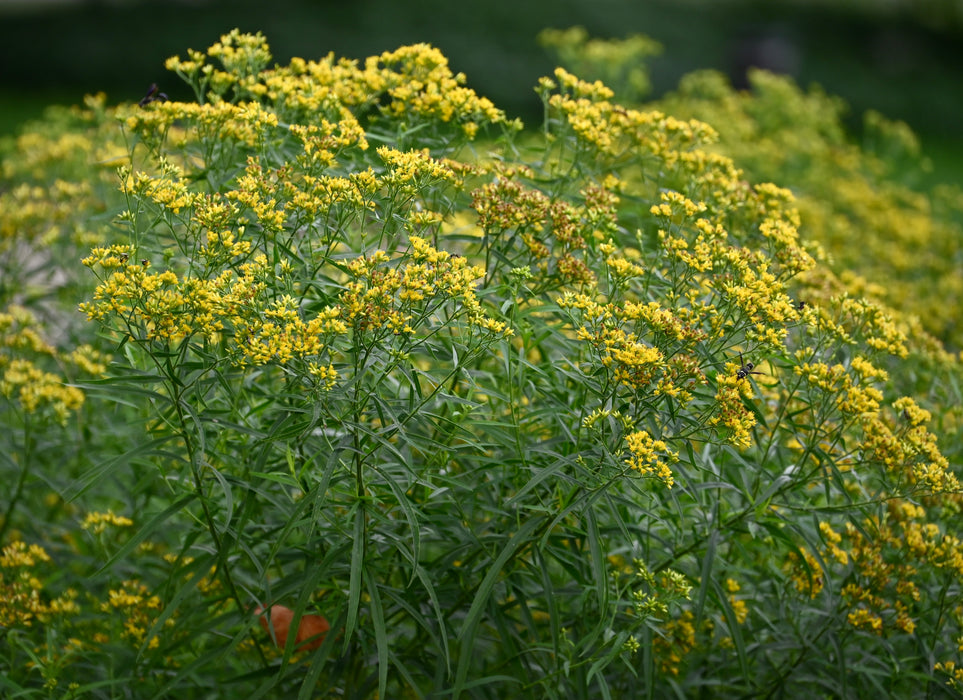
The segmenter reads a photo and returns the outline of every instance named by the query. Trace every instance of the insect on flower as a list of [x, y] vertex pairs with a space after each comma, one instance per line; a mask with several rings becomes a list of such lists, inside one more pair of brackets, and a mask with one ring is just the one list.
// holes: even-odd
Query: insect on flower
[[754, 371], [755, 365], [751, 362], [744, 362], [740, 351], [740, 361], [741, 365], [736, 374], [737, 379], [746, 379], [751, 374], [763, 374], [760, 372]]
[[152, 102], [159, 101], [167, 101], [168, 97], [165, 93], [159, 92], [159, 88], [156, 83], [152, 83], [150, 86], [148, 91], [144, 97], [138, 102], [138, 106], [143, 107]]

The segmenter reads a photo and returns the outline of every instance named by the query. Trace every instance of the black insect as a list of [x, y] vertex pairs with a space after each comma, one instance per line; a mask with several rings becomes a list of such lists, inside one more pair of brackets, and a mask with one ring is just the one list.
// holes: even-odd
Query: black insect
[[144, 107], [149, 104], [156, 101], [167, 101], [168, 97], [165, 93], [159, 92], [159, 88], [156, 83], [152, 83], [146, 95], [140, 100], [138, 104], [140, 107]]
[[746, 379], [751, 374], [762, 374], [761, 372], [753, 371], [755, 366], [752, 362], [744, 362], [740, 352], [740, 361], [741, 365], [736, 374], [737, 379]]
[[801, 311], [807, 306], [807, 302], [803, 300], [799, 300], [795, 302], [794, 302], [793, 306], [797, 311]]

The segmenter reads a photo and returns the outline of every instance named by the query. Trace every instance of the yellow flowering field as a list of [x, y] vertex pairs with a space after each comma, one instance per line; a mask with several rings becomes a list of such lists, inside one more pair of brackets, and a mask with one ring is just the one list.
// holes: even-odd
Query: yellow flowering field
[[870, 114], [863, 145], [846, 133], [837, 100], [770, 74], [754, 73], [752, 91], [736, 92], [718, 74], [694, 73], [658, 103], [641, 103], [649, 84], [641, 62], [659, 48], [644, 37], [597, 43], [579, 29], [542, 35], [563, 65], [533, 86], [544, 107], [543, 123], [524, 125], [475, 92], [435, 47], [414, 44], [361, 60], [327, 56], [275, 64], [265, 37], [234, 30], [212, 45], [168, 60], [169, 80], [190, 84], [196, 99], [176, 102], [155, 85], [138, 104], [110, 104], [102, 94], [75, 108], [57, 108], [0, 145], [0, 472], [6, 485], [0, 500], [0, 688], [5, 696], [75, 698], [373, 698], [956, 697], [963, 688], [963, 617], [960, 460], [963, 197], [957, 187], [924, 188], [914, 176], [926, 163], [909, 128]]

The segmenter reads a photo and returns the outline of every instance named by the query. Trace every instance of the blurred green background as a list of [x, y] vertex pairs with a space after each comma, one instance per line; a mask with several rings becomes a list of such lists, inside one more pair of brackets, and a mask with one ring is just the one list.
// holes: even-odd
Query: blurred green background
[[162, 65], [168, 55], [184, 55], [187, 48], [205, 49], [230, 28], [264, 32], [279, 63], [294, 57], [317, 58], [331, 52], [358, 59], [413, 42], [431, 42], [450, 58], [453, 70], [466, 72], [470, 85], [510, 113], [532, 123], [539, 118], [539, 104], [533, 90], [536, 80], [554, 67], [551, 57], [535, 43], [537, 33], [547, 27], [584, 26], [592, 36], [619, 38], [640, 32], [664, 44], [664, 54], [651, 62], [655, 96], [673, 88], [682, 74], [700, 68], [718, 68], [741, 86], [746, 67], [756, 65], [792, 75], [803, 87], [815, 83], [848, 101], [852, 127], [857, 130], [862, 112], [871, 108], [907, 122], [919, 134], [934, 165], [933, 179], [963, 183], [963, 141], [959, 129], [963, 107], [963, 0], [488, 0], [79, 0], [0, 0], [0, 134], [13, 132], [23, 120], [40, 115], [47, 103], [77, 104], [85, 93], [105, 91], [111, 101], [137, 101], [154, 81], [173, 97], [187, 95]]

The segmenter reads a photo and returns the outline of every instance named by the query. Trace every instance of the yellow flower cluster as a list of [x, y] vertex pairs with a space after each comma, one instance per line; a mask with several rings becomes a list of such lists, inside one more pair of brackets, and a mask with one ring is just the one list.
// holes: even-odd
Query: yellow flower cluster
[[905, 397], [894, 404], [901, 415], [905, 412], [906, 416], [901, 427], [897, 428], [892, 420], [885, 417], [875, 416], [861, 422], [863, 434], [860, 446], [864, 459], [884, 466], [889, 472], [898, 474], [912, 486], [933, 493], [954, 493], [961, 489], [959, 478], [953, 472], [948, 460], [940, 451], [935, 436], [923, 424], [928, 415]]
[[[115, 318], [125, 323], [120, 332], [147, 340], [177, 342], [195, 335], [214, 343], [228, 332], [234, 343], [227, 350], [237, 365], [261, 365], [271, 362], [287, 363], [293, 359], [326, 357], [331, 339], [347, 332], [347, 325], [340, 318], [341, 310], [330, 305], [307, 318], [292, 296], [283, 295], [268, 302], [264, 297], [269, 270], [266, 259], [260, 256], [234, 270], [226, 270], [213, 279], [179, 278], [172, 271], [154, 272], [145, 264], [128, 261], [128, 246], [118, 246], [94, 251], [83, 263], [89, 267], [113, 270], [95, 290], [93, 301], [80, 304], [90, 320]], [[334, 380], [328, 367], [322, 371], [325, 386]]]
[[353, 148], [367, 151], [368, 143], [363, 128], [352, 114], [347, 113], [343, 119], [333, 123], [323, 118], [319, 124], [290, 124], [289, 129], [303, 144], [303, 155], [298, 156], [298, 161], [307, 172], [316, 173], [335, 165], [340, 151]]
[[[504, 113], [465, 85], [465, 75], [452, 73], [444, 54], [428, 44], [417, 44], [371, 57], [361, 65], [356, 61], [335, 58], [333, 54], [320, 61], [292, 60], [289, 65], [266, 69], [271, 57], [268, 46], [261, 34], [249, 35], [233, 30], [205, 53], [190, 50], [186, 60], [175, 57], [168, 60], [167, 67], [181, 74], [199, 90], [203, 102], [204, 91], [215, 104], [253, 98], [269, 100], [278, 115], [291, 123], [310, 121], [311, 117], [343, 120], [351, 109], [360, 112], [375, 104], [383, 115], [411, 126], [419, 123], [454, 124], [466, 138], [474, 138], [480, 129], [489, 124], [507, 123]], [[164, 112], [166, 103], [153, 103], [150, 111]], [[225, 70], [216, 69], [207, 58], [218, 59]]]
[[858, 357], [853, 360], [853, 368], [858, 378], [856, 381], [842, 364], [830, 366], [824, 363], [804, 363], [793, 367], [794, 373], [804, 378], [807, 383], [825, 393], [834, 400], [837, 407], [843, 413], [855, 416], [867, 416], [871, 418], [879, 409], [879, 403], [883, 397], [881, 392], [875, 387], [862, 384], [860, 380], [879, 378], [879, 373], [870, 363]]
[[[889, 121], [875, 113], [866, 114], [863, 142], [876, 148], [861, 148], [846, 139], [842, 103], [817, 89], [803, 91], [788, 78], [757, 70], [749, 73], [750, 90], [736, 90], [722, 74], [707, 71], [685, 76], [678, 91], [660, 103], [660, 107], [675, 114], [708, 121], [720, 131], [719, 149], [742, 166], [751, 181], [778, 181], [792, 188], [800, 213], [805, 221], [807, 237], [823, 246], [828, 254], [824, 261], [854, 296], [864, 294], [860, 280], [887, 280], [885, 285], [874, 285], [872, 296], [896, 310], [893, 321], [901, 321], [904, 314], [919, 318], [922, 330], [958, 347], [962, 342], [955, 312], [963, 295], [963, 280], [958, 273], [961, 245], [959, 188], [943, 188], [924, 193], [911, 187], [906, 172], [921, 172], [920, 143], [904, 124]], [[822, 283], [814, 277], [806, 294], [820, 297]], [[886, 155], [895, 155], [896, 165]]]
[[[56, 352], [55, 348], [43, 340], [37, 328], [38, 324], [33, 314], [28, 310], [19, 306], [11, 306], [4, 312], [0, 313], [0, 348], [39, 355], [46, 355], [53, 356]], [[0, 356], [0, 363], [7, 363], [9, 359], [5, 354]]]
[[327, 339], [347, 333], [348, 327], [341, 317], [341, 309], [331, 306], [323, 308], [307, 321], [303, 319], [297, 300], [286, 295], [271, 302], [254, 322], [239, 320], [238, 325], [241, 335], [246, 341], [241, 348], [245, 362], [260, 365], [273, 361], [283, 364], [290, 362], [293, 357], [319, 357], [326, 353]]
[[[126, 158], [127, 149], [116, 127], [116, 119], [126, 108], [107, 108], [105, 95], [87, 96], [85, 106], [48, 108], [44, 121], [22, 125], [20, 134], [5, 144], [0, 162], [0, 214], [0, 256], [13, 256], [3, 258], [8, 284], [26, 283], [17, 275], [26, 271], [20, 261], [32, 260], [34, 253], [46, 256], [52, 251], [86, 250], [91, 246], [101, 244], [108, 232], [107, 222], [99, 223], [96, 215], [110, 208], [108, 201], [116, 185], [116, 168], [119, 158]], [[70, 277], [68, 268], [63, 273]]]
[[[152, 272], [147, 259], [138, 262], [131, 260], [128, 252], [129, 246], [124, 246], [95, 249], [92, 254], [83, 260], [83, 264], [91, 268], [98, 266], [106, 270], [113, 270], [98, 287], [94, 294], [94, 301], [81, 303], [80, 309], [91, 320], [104, 320], [112, 316], [123, 319], [129, 327], [143, 326], [143, 336], [149, 339], [163, 338], [170, 339], [181, 339], [194, 331], [191, 315], [182, 312], [184, 298], [180, 293], [178, 276], [170, 271]], [[222, 330], [220, 324], [205, 330], [210, 335]], [[209, 319], [212, 314], [205, 314]]]
[[842, 541], [842, 536], [832, 528], [831, 524], [826, 521], [820, 521], [819, 528], [824, 540], [827, 554], [841, 564], [846, 565], [849, 561], [849, 556], [846, 551], [839, 546]]
[[[627, 566], [621, 557], [609, 557], [626, 573], [632, 574], [634, 580], [631, 587], [631, 605], [626, 609], [633, 622], [652, 624], [652, 620], [659, 623], [660, 633], [654, 637], [653, 644], [662, 672], [678, 675], [687, 654], [695, 648], [695, 628], [693, 624], [693, 613], [689, 610], [683, 610], [674, 618], [666, 619], [670, 612], [670, 606], [690, 600], [692, 586], [683, 574], [673, 569], [665, 569], [657, 575], [650, 571], [645, 562], [639, 559], [633, 559], [634, 566]], [[639, 649], [637, 638], [629, 637], [622, 649], [632, 653]]]
[[[161, 145], [161, 139], [171, 137], [182, 146], [189, 142], [183, 125], [190, 124], [195, 131], [194, 140], [208, 143], [220, 140], [229, 140], [251, 148], [259, 147], [270, 137], [275, 136], [279, 127], [278, 115], [256, 102], [244, 102], [237, 104], [218, 102], [206, 104], [187, 102], [164, 101], [152, 103], [148, 108], [130, 113], [126, 121], [127, 128], [155, 149]], [[209, 153], [211, 157], [222, 157], [226, 154]], [[219, 161], [210, 160], [203, 164], [209, 166]]]
[[438, 50], [426, 44], [417, 44], [382, 54], [377, 62], [368, 62], [367, 71], [377, 71], [376, 75], [391, 100], [384, 109], [387, 114], [408, 120], [415, 116], [431, 117], [445, 123], [452, 122], [460, 125], [465, 135], [473, 139], [480, 126], [489, 123], [506, 122], [505, 115], [487, 99], [480, 97], [464, 85], [466, 79], [464, 74], [454, 74], [449, 70], [447, 58]]
[[637, 255], [631, 256], [630, 251], [623, 250], [621, 255], [616, 254], [616, 247], [611, 243], [604, 243], [599, 246], [601, 252], [606, 256], [604, 260], [608, 270], [613, 279], [612, 286], [617, 287], [635, 277], [640, 277], [646, 274], [646, 268], [637, 261]]
[[891, 354], [904, 359], [908, 354], [906, 333], [882, 307], [863, 298], [855, 298], [847, 296], [841, 299], [840, 310], [849, 326], [859, 329], [864, 335], [869, 346], [879, 351]]
[[591, 429], [600, 421], [604, 419], [610, 418], [618, 422], [624, 430], [629, 430], [634, 426], [630, 418], [619, 411], [615, 410], [598, 408], [583, 419], [582, 423], [583, 427]]
[[811, 599], [815, 599], [823, 590], [825, 581], [825, 572], [819, 559], [807, 550], [803, 549], [798, 552], [792, 551], [787, 554], [787, 559], [782, 569], [789, 574], [792, 582], [797, 591], [807, 596]]
[[[733, 223], [716, 212], [718, 192], [713, 192], [707, 201], [696, 201], [676, 191], [659, 192], [660, 203], [649, 208], [660, 227], [657, 231], [663, 274], [676, 282], [671, 294], [685, 297], [688, 302], [686, 314], [700, 325], [705, 338], [719, 339], [741, 333], [752, 343], [774, 352], [782, 352], [789, 328], [799, 319], [799, 309], [787, 294], [787, 284], [791, 278], [815, 263], [800, 247], [796, 227], [797, 215], [793, 209], [785, 210], [777, 205], [783, 199], [773, 198], [772, 189], [762, 185], [750, 190], [730, 181], [726, 185], [730, 192], [724, 198], [724, 206], [758, 211], [762, 224], [753, 219], [749, 225], [759, 227], [757, 237], [747, 239], [759, 248], [735, 247], [725, 227]], [[735, 176], [721, 165], [712, 168], [723, 179], [712, 183], [714, 187], [722, 186], [725, 178]], [[781, 232], [779, 236], [770, 235], [775, 228]]]
[[506, 231], [517, 231], [518, 233], [535, 232], [543, 223], [548, 211], [549, 198], [538, 189], [527, 187], [516, 178], [503, 174], [474, 192], [472, 205], [479, 217], [478, 224], [488, 235], [497, 235]]
[[39, 562], [49, 562], [50, 558], [44, 549], [39, 545], [34, 544], [28, 545], [21, 541], [18, 541], [4, 548], [0, 557], [0, 568], [31, 567], [35, 566]]
[[947, 685], [958, 691], [963, 690], [963, 664], [958, 668], [954, 661], [948, 661], [944, 662], [937, 662], [934, 666], [934, 670], [942, 672], [948, 676]]
[[638, 430], [625, 436], [625, 441], [631, 455], [628, 460], [629, 466], [644, 476], [652, 475], [659, 479], [670, 489], [674, 483], [674, 477], [667, 462], [674, 462], [678, 460], [678, 455], [667, 447], [666, 443], [661, 440], [655, 440], [646, 430]]
[[260, 33], [254, 35], [244, 34], [236, 30], [222, 36], [220, 41], [213, 44], [207, 51], [207, 55], [219, 59], [225, 70], [226, 75], [244, 85], [244, 81], [257, 76], [258, 72], [269, 64], [271, 57], [268, 45]]
[[287, 215], [279, 198], [278, 174], [266, 175], [258, 159], [252, 156], [248, 158], [244, 174], [237, 178], [235, 187], [225, 195], [230, 201], [235, 201], [246, 211], [251, 213], [262, 231], [270, 238], [283, 230], [287, 219]]
[[661, 352], [656, 348], [637, 342], [629, 340], [625, 332], [619, 329], [609, 331], [605, 331], [599, 341], [606, 351], [601, 360], [604, 366], [614, 367], [614, 377], [617, 382], [639, 389], [646, 388], [652, 381], [656, 373], [664, 364]]
[[96, 535], [104, 532], [108, 526], [121, 527], [129, 527], [134, 524], [132, 520], [123, 516], [119, 516], [109, 510], [106, 512], [92, 512], [87, 514], [81, 524], [82, 529], [89, 531]]
[[[681, 351], [705, 338], [703, 331], [655, 302], [641, 304], [627, 301], [624, 305], [604, 304], [584, 294], [565, 292], [555, 301], [561, 309], [571, 310], [577, 326], [576, 338], [586, 342], [595, 361], [608, 372], [616, 386], [626, 386], [636, 392], [651, 391], [654, 396], [667, 396], [676, 399], [684, 407], [692, 398], [695, 387], [704, 384], [706, 380], [696, 357]], [[651, 337], [651, 346], [641, 339]], [[666, 352], [670, 347], [672, 354], [667, 357]]]
[[[691, 388], [706, 381], [692, 356], [676, 354], [666, 360], [661, 347], [699, 341], [703, 336], [699, 329], [683, 322], [670, 311], [653, 302], [644, 305], [627, 302], [622, 308], [611, 304], [602, 305], [586, 296], [566, 292], [557, 301], [560, 308], [580, 311], [581, 326], [577, 332], [578, 338], [589, 342], [601, 365], [609, 369], [616, 383], [643, 390], [657, 380], [655, 395], [664, 394], [680, 398], [684, 405], [691, 397]], [[656, 345], [647, 345], [636, 339], [650, 333]], [[626, 320], [638, 323], [634, 330], [627, 330]]]
[[744, 624], [748, 616], [749, 612], [748, 606], [745, 600], [737, 598], [735, 594], [742, 589], [739, 583], [733, 579], [730, 578], [725, 581], [725, 587], [727, 591], [729, 603], [738, 624]]
[[14, 247], [25, 243], [46, 247], [71, 237], [80, 246], [90, 245], [99, 241], [102, 234], [84, 228], [77, 213], [97, 206], [90, 183], [55, 180], [49, 187], [21, 184], [0, 193], [0, 211], [4, 212], [0, 220], [0, 253], [10, 253]]
[[[484, 275], [484, 270], [469, 264], [466, 258], [438, 250], [421, 237], [410, 236], [411, 262], [403, 265], [392, 266], [392, 258], [387, 252], [378, 250], [373, 255], [357, 257], [347, 265], [351, 278], [340, 297], [345, 322], [358, 332], [368, 332], [374, 340], [388, 333], [413, 335], [422, 324], [433, 329], [435, 323], [446, 323], [455, 317], [464, 314], [471, 325], [498, 335], [510, 336], [513, 332], [504, 323], [484, 314], [474, 290], [475, 282]], [[448, 301], [455, 302], [446, 319], [434, 317]]]
[[64, 424], [72, 412], [77, 411], [85, 401], [83, 390], [71, 385], [64, 376], [47, 371], [42, 366], [59, 361], [63, 372], [63, 365], [72, 366], [91, 376], [102, 376], [106, 368], [105, 357], [88, 346], [79, 346], [69, 353], [61, 353], [42, 339], [40, 325], [30, 312], [20, 307], [12, 307], [0, 313], [0, 395], [17, 403], [25, 414], [37, 414], [49, 411], [57, 422]]
[[[219, 97], [225, 94], [229, 88], [234, 87], [252, 90], [255, 84], [253, 78], [270, 63], [271, 56], [266, 43], [260, 33], [254, 35], [244, 34], [236, 30], [222, 36], [220, 41], [211, 46], [206, 54], [195, 50], [188, 50], [188, 61], [174, 57], [167, 60], [166, 67], [188, 80], [199, 80], [203, 85], [211, 87], [211, 97]], [[208, 56], [218, 58], [226, 71], [217, 70], [213, 65], [206, 62]]]
[[846, 619], [850, 625], [879, 635], [897, 633], [912, 635], [918, 625], [913, 616], [920, 612], [921, 590], [934, 570], [947, 570], [951, 576], [958, 577], [963, 573], [963, 540], [945, 533], [936, 523], [928, 522], [929, 514], [922, 506], [902, 500], [890, 501], [887, 518], [866, 520], [859, 526], [847, 521], [844, 533], [836, 532], [828, 522], [823, 521], [818, 524], [825, 543], [819, 557], [803, 549], [805, 564], [793, 553], [786, 568], [793, 576], [797, 589], [814, 597], [821, 591], [823, 578], [830, 574], [820, 562], [828, 562], [852, 571], [850, 581], [841, 590], [842, 599], [850, 609]]
[[691, 148], [707, 145], [717, 140], [716, 132], [707, 124], [694, 120], [682, 121], [657, 111], [644, 112], [624, 108], [610, 102], [613, 92], [599, 81], [591, 83], [581, 80], [562, 68], [556, 68], [554, 80], [545, 77], [540, 80], [538, 90], [547, 106], [574, 133], [579, 146], [600, 157], [618, 159], [641, 153], [662, 158], [671, 166], [675, 165], [681, 153]]
[[687, 656], [696, 646], [696, 634], [695, 615], [689, 610], [685, 610], [676, 618], [665, 622], [660, 629], [660, 634], [653, 636], [653, 655], [662, 673], [674, 676], [679, 676]]
[[[725, 285], [725, 291], [742, 310], [753, 324], [765, 323], [781, 325], [796, 317], [792, 302], [782, 289], [775, 276], [762, 265], [758, 270], [744, 269], [738, 283]], [[782, 345], [781, 339], [777, 346]]]
[[726, 429], [728, 442], [741, 449], [747, 449], [752, 443], [751, 431], [756, 424], [756, 416], [744, 405], [743, 398], [750, 389], [750, 383], [737, 375], [738, 367], [729, 363], [726, 368], [726, 374], [717, 376], [717, 389], [715, 397], [715, 410], [709, 421], [709, 425], [721, 426]]
[[303, 174], [298, 180], [291, 175], [281, 183], [286, 208], [292, 215], [295, 226], [304, 225], [316, 230], [326, 242], [336, 235], [346, 220], [354, 218], [366, 210], [374, 210], [375, 204], [372, 198], [380, 189], [381, 182], [370, 168], [347, 176]]
[[45, 622], [58, 615], [72, 615], [78, 611], [75, 591], [68, 590], [58, 596], [51, 596], [44, 588], [40, 567], [51, 562], [50, 556], [41, 546], [34, 544], [28, 545], [21, 541], [16, 541], [3, 548], [0, 554], [0, 626], [16, 629], [28, 628], [36, 621]]
[[[158, 595], [151, 594], [147, 586], [139, 581], [126, 580], [119, 589], [111, 589], [108, 593], [108, 601], [101, 603], [101, 611], [114, 615], [118, 614], [125, 615], [121, 634], [123, 638], [138, 646], [145, 642], [147, 633], [162, 608], [162, 602]], [[160, 645], [160, 639], [155, 633], [147, 643], [147, 648], [154, 649]], [[166, 626], [173, 626], [174, 620], [169, 618], [166, 622]]]
[[433, 185], [445, 183], [460, 185], [460, 180], [450, 166], [431, 157], [428, 149], [403, 152], [387, 146], [382, 146], [377, 149], [377, 153], [386, 166], [386, 170], [380, 181], [390, 194], [399, 193], [405, 196], [412, 196]]
[[71, 131], [55, 135], [26, 131], [17, 137], [16, 146], [19, 158], [4, 159], [0, 171], [5, 179], [27, 175], [33, 179], [42, 180], [49, 176], [50, 170], [59, 163], [66, 161], [76, 161], [87, 162], [95, 145], [86, 134]]
[[847, 622], [855, 628], [872, 632], [881, 636], [883, 629], [883, 620], [879, 615], [866, 608], [858, 608], [847, 614]]
[[640, 322], [650, 329], [658, 340], [664, 342], [697, 342], [706, 338], [704, 331], [685, 322], [677, 315], [654, 300], [644, 304], [626, 301], [623, 307], [615, 310], [615, 315], [620, 318]]
[[180, 168], [168, 162], [162, 162], [163, 177], [155, 177], [143, 172], [132, 174], [127, 171], [122, 171], [122, 190], [125, 194], [137, 196], [154, 203], [161, 209], [176, 214], [193, 206], [197, 199], [197, 194], [189, 189], [188, 182], [184, 179]]
[[523, 244], [513, 262], [516, 267], [529, 266], [547, 280], [558, 279], [567, 284], [592, 286], [596, 281], [584, 249], [608, 238], [617, 228], [616, 208], [620, 200], [613, 189], [618, 187], [618, 180], [608, 177], [602, 185], [588, 185], [579, 192], [583, 202], [578, 204], [550, 197], [537, 188], [525, 185], [519, 178], [532, 176], [527, 168], [510, 169], [496, 168], [493, 180], [474, 191], [472, 205], [479, 216], [479, 223], [491, 247], [517, 241]]

